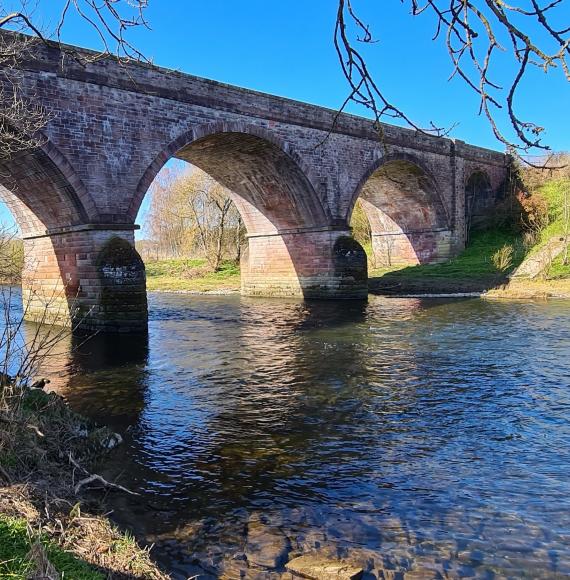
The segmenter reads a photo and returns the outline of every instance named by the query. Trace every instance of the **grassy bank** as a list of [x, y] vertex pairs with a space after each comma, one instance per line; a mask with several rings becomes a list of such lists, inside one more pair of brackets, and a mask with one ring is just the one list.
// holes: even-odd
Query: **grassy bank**
[[[570, 180], [566, 175], [550, 176], [546, 173], [529, 169], [523, 176], [523, 186], [525, 193], [521, 192], [512, 200], [512, 216], [501, 229], [481, 232], [473, 232], [467, 248], [457, 257], [443, 264], [425, 265], [372, 271], [370, 287], [373, 292], [392, 294], [413, 293], [486, 292], [495, 297], [570, 296], [570, 264], [565, 262], [565, 251], [551, 260], [550, 253], [553, 241], [557, 244], [568, 237], [570, 226]], [[510, 278], [523, 260], [544, 256], [537, 262], [543, 269], [532, 278]]]
[[[562, 238], [568, 235], [569, 224], [567, 224], [568, 216], [564, 213], [569, 209], [564, 207], [570, 202], [565, 197], [566, 195], [570, 196], [570, 179], [553, 179], [541, 186], [537, 188], [537, 193], [545, 202], [547, 207], [548, 223], [540, 232], [537, 239], [537, 242], [530, 252], [537, 252], [547, 244], [550, 239], [557, 238]], [[552, 280], [558, 280], [570, 278], [570, 263], [564, 265], [564, 253], [555, 258], [546, 273], [546, 278]]]
[[239, 267], [233, 262], [223, 262], [219, 271], [213, 272], [209, 269], [205, 259], [171, 259], [158, 261], [150, 261], [146, 262], [147, 286], [148, 291], [179, 291], [200, 292], [223, 291], [237, 291], [240, 287], [240, 276]]
[[[432, 264], [386, 269], [378, 269], [370, 271], [370, 288], [372, 292], [391, 294], [416, 293], [481, 292], [506, 283], [508, 275], [523, 261], [526, 251], [518, 236], [511, 232], [498, 230], [474, 233], [467, 248], [456, 258], [442, 264]], [[501, 264], [497, 256], [506, 247], [513, 248], [510, 259]]]
[[147, 551], [140, 548], [132, 538], [119, 531], [104, 514], [104, 504], [98, 499], [97, 490], [113, 493], [125, 493], [107, 482], [91, 477], [90, 465], [120, 441], [118, 437], [107, 429], [97, 426], [71, 411], [59, 396], [34, 389], [12, 386], [3, 386], [0, 394], [0, 578], [26, 579], [31, 578], [89, 580], [102, 580], [106, 578], [155, 579], [168, 579], [152, 562]]

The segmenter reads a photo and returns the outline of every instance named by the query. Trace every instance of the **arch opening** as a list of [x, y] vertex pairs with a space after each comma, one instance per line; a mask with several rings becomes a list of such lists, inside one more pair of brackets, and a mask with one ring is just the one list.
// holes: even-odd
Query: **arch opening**
[[468, 242], [471, 231], [483, 228], [488, 222], [489, 215], [493, 210], [496, 204], [495, 198], [490, 178], [486, 172], [481, 170], [475, 170], [469, 177], [465, 186], [465, 238]]
[[[132, 329], [146, 329], [146, 293], [144, 303], [140, 300], [136, 308], [123, 309], [117, 317], [118, 304], [124, 304], [125, 277], [117, 274], [111, 282], [105, 278], [103, 269], [99, 264], [100, 253], [110, 239], [121, 238], [134, 249], [134, 236], [132, 230], [120, 228], [107, 230], [108, 226], [99, 223], [94, 205], [71, 167], [49, 142], [44, 142], [41, 147], [16, 153], [0, 162], [0, 199], [8, 209], [18, 227], [23, 249], [23, 265], [20, 278], [22, 293], [24, 318], [43, 323], [91, 329], [110, 329], [131, 324]], [[144, 278], [136, 280], [131, 289], [144, 289]], [[104, 303], [102, 289], [107, 291]]]
[[362, 185], [357, 198], [362, 212], [366, 215], [370, 230], [370, 249], [372, 266], [378, 268], [441, 262], [450, 258], [452, 247], [452, 238], [447, 211], [439, 194], [436, 182], [420, 165], [406, 159], [387, 160], [373, 171]]
[[[189, 141], [185, 143], [178, 139], [159, 158], [153, 169], [154, 175], [170, 158], [178, 159], [197, 167], [222, 187], [235, 206], [245, 228], [245, 242], [240, 250], [241, 292], [246, 295], [324, 297], [352, 297], [351, 286], [359, 286], [358, 292], [362, 298], [365, 293], [366, 274], [352, 272], [346, 256], [354, 255], [354, 248], [338, 242], [338, 238], [349, 236], [348, 227], [341, 230], [330, 226], [331, 222], [310, 178], [287, 146], [259, 134], [259, 128], [254, 131], [222, 130], [216, 128], [210, 133], [196, 138], [196, 131], [187, 137]], [[148, 180], [148, 172], [140, 183], [144, 185]]]
[[64, 228], [76, 227], [87, 220], [87, 215], [75, 191], [63, 173], [42, 147], [32, 150], [20, 151], [0, 161], [0, 200], [13, 219], [15, 227], [3, 223], [3, 235], [5, 240], [19, 241], [22, 251], [22, 261], [6, 277], [4, 272], [0, 273], [6, 283], [21, 284], [24, 318], [32, 320], [67, 325], [71, 323], [70, 293], [65, 280], [71, 281], [72, 274], [65, 256], [49, 233]]

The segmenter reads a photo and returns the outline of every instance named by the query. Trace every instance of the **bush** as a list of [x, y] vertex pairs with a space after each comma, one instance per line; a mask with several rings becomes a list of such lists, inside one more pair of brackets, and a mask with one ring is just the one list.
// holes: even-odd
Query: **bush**
[[492, 260], [493, 264], [498, 271], [505, 272], [513, 265], [514, 249], [513, 245], [509, 244], [505, 244], [498, 250], [492, 254]]

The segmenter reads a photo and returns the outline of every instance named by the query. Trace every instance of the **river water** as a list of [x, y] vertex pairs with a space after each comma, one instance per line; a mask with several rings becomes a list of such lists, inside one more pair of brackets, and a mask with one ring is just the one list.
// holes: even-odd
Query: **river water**
[[154, 557], [180, 579], [199, 573], [201, 578], [277, 578], [287, 558], [315, 550], [330, 556], [346, 558], [364, 567], [368, 578], [424, 578], [465, 577], [560, 578], [570, 576], [570, 301], [553, 302], [372, 298], [367, 302], [304, 302], [205, 296], [150, 294], [149, 337], [96, 337], [72, 351], [66, 350], [51, 360], [55, 388], [79, 411], [109, 425], [124, 435], [125, 442], [97, 469], [141, 495], [109, 494], [115, 519], [145, 542], [154, 543]]

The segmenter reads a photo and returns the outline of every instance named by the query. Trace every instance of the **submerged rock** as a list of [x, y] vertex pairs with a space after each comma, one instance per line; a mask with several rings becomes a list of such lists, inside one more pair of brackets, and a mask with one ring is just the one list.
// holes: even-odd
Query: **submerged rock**
[[363, 569], [352, 564], [339, 561], [328, 560], [316, 554], [310, 554], [297, 557], [286, 564], [286, 569], [295, 575], [312, 580], [330, 580], [334, 579], [345, 580], [359, 580], [363, 574]]
[[276, 569], [282, 567], [287, 560], [291, 546], [289, 540], [278, 528], [268, 525], [269, 519], [264, 516], [255, 514], [248, 520], [248, 527], [247, 542], [245, 554], [250, 565], [268, 569]]

